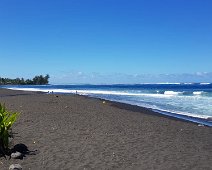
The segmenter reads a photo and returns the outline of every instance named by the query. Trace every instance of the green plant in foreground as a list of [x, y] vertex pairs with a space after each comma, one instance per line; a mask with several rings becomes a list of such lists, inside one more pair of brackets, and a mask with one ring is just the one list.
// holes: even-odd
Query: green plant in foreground
[[5, 105], [2, 105], [0, 102], [0, 148], [1, 152], [6, 153], [4, 152], [8, 150], [9, 143], [10, 131], [11, 127], [16, 120], [19, 114], [20, 113], [12, 112], [7, 111]]

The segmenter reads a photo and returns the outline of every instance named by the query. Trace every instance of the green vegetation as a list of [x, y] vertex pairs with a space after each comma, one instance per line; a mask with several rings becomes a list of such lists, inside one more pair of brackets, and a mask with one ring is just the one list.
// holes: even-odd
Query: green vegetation
[[8, 84], [15, 85], [44, 85], [49, 83], [48, 79], [51, 77], [47, 74], [46, 76], [40, 75], [41, 76], [36, 76], [31, 80], [32, 79], [28, 79], [24, 80], [24, 78], [18, 78], [14, 79], [6, 78], [1, 78], [0, 76], [0, 85], [10, 85]]
[[13, 112], [15, 113], [13, 113], [6, 110], [5, 105], [2, 105], [0, 102], [0, 152], [4, 154], [8, 152], [9, 148], [8, 149], [9, 145], [9, 138], [11, 135], [11, 127], [16, 120], [18, 115], [20, 114], [18, 113]]

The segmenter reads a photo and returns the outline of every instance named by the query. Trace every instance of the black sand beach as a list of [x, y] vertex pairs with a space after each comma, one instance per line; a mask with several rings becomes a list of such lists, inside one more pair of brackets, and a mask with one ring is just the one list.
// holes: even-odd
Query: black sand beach
[[41, 170], [42, 169], [68, 169], [132, 169], [138, 169], [181, 170], [185, 169], [208, 170], [212, 168], [212, 128], [204, 126], [198, 126], [197, 124], [161, 116], [147, 109], [139, 107], [134, 107], [130, 105], [111, 102], [75, 95], [48, 94], [33, 92], [11, 91], [13, 90], [0, 89], [0, 103], [5, 103], [8, 110], [21, 112], [19, 119], [14, 125], [13, 130], [15, 135], [11, 145], [22, 144], [26, 145], [33, 154], [26, 154], [23, 160], [19, 160], [0, 158], [0, 169], [4, 170], [8, 169], [9, 165], [14, 163], [18, 163], [25, 169]]

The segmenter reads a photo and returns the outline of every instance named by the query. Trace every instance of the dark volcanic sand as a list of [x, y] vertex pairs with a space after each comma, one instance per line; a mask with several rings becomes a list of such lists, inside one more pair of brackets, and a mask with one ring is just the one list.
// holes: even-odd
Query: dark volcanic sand
[[0, 89], [0, 102], [5, 104], [9, 110], [22, 112], [12, 131], [16, 133], [12, 143], [15, 145], [21, 143], [25, 145], [32, 151], [37, 150], [35, 155], [27, 155], [21, 160], [8, 159], [0, 158], [0, 170], [8, 169], [9, 165], [13, 163], [18, 163], [22, 165], [23, 169], [33, 169], [37, 170], [48, 169], [54, 170], [67, 169], [147, 169], [175, 170], [192, 169], [204, 170], [212, 168], [212, 131], [211, 127], [199, 126], [196, 124], [172, 119], [155, 114], [149, 110], [111, 102], [103, 103], [102, 100], [90, 98], [82, 96], [72, 95], [44, 94], [32, 92], [25, 92]]

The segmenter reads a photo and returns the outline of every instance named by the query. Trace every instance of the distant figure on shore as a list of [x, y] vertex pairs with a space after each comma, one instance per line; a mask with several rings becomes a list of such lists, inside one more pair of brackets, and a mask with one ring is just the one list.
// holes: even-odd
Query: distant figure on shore
[[76, 92], [76, 96], [78, 94], [77, 90]]

